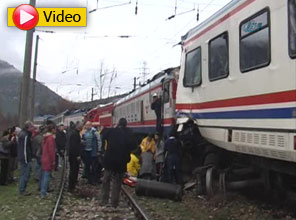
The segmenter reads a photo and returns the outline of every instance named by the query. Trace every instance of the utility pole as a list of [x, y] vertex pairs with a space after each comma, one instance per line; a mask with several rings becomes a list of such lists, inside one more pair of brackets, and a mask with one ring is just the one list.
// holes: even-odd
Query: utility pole
[[35, 96], [36, 80], [37, 63], [38, 51], [39, 39], [39, 35], [36, 35], [35, 53], [34, 61], [33, 76], [32, 84], [31, 89], [32, 87], [31, 96], [31, 115], [30, 120], [33, 120], [34, 116], [35, 104]]
[[142, 73], [141, 72], [143, 79], [143, 84], [144, 84], [146, 80], [146, 76], [148, 75], [147, 69], [148, 70], [147, 66], [147, 62], [145, 61], [143, 62]]
[[134, 77], [134, 86], [133, 84], [134, 87], [133, 89], [135, 92], [136, 88], [136, 77]]
[[[29, 99], [29, 94], [30, 74], [31, 67], [32, 47], [34, 29], [32, 29], [27, 31], [26, 36], [25, 55], [24, 60], [23, 77], [21, 87], [20, 105], [19, 116], [19, 126], [23, 126], [25, 122], [29, 117], [28, 113]], [[30, 0], [29, 4], [35, 7], [36, 0]]]
[[92, 88], [91, 97], [91, 102], [93, 102], [94, 92], [94, 88]]

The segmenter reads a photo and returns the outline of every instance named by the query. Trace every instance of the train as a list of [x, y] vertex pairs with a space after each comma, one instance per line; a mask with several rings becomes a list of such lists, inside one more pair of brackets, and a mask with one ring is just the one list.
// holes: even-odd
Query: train
[[[296, 183], [296, 61], [296, 0], [273, 1], [269, 0], [234, 0], [201, 24], [187, 32], [182, 38], [182, 57], [176, 99], [177, 125], [180, 132], [188, 131], [188, 121], [194, 121], [194, 125], [198, 128], [194, 130], [196, 136], [200, 135], [199, 144], [195, 152], [199, 152], [194, 156], [199, 157], [199, 166], [205, 168], [198, 170], [199, 175], [204, 178], [207, 192], [212, 192], [215, 178], [215, 171], [227, 170], [235, 164], [243, 165], [242, 169], [247, 167], [258, 172], [259, 176], [255, 181], [247, 180], [243, 183], [265, 183], [267, 189], [276, 187], [282, 189], [290, 182]], [[239, 187], [241, 182], [231, 182], [228, 187]]]
[[179, 67], [172, 67], [164, 70], [154, 75], [152, 79], [148, 80], [147, 83], [134, 90], [124, 97], [113, 103], [109, 103], [105, 105], [101, 105], [89, 110], [84, 120], [90, 121], [104, 127], [114, 127], [121, 117], [127, 118], [128, 127], [134, 131], [134, 133], [141, 135], [156, 132], [156, 114], [151, 108], [152, 96], [156, 94], [161, 100], [162, 109], [161, 116], [163, 133], [168, 134], [169, 130], [175, 119], [175, 106], [177, 82], [176, 78], [179, 72]]
[[71, 110], [73, 111], [67, 110], [58, 114], [53, 117], [50, 118], [50, 120], [57, 124], [64, 124], [65, 127], [69, 128], [72, 121], [73, 123], [80, 122], [84, 122], [85, 116], [87, 114], [86, 110], [81, 109], [77, 109], [75, 110]]
[[[170, 129], [175, 129], [183, 143], [183, 158], [186, 163], [187, 171], [196, 175], [199, 193], [213, 194], [219, 184], [221, 188], [237, 188], [249, 185], [264, 184], [266, 189], [284, 189], [290, 183], [288, 188], [295, 188], [296, 178], [296, 32], [296, 0], [283, 0], [279, 1], [263, 0], [233, 0], [206, 20], [182, 36], [180, 44], [182, 48], [180, 67], [167, 69], [157, 74], [145, 84], [136, 89], [125, 97], [113, 103], [91, 109], [84, 118], [106, 127], [113, 127], [121, 117], [127, 118], [128, 125], [136, 133], [148, 133], [156, 131], [156, 115], [151, 108], [152, 94], [157, 93], [162, 101], [162, 110], [161, 119], [164, 134], [168, 134]], [[241, 178], [231, 176], [242, 173], [252, 173]]]

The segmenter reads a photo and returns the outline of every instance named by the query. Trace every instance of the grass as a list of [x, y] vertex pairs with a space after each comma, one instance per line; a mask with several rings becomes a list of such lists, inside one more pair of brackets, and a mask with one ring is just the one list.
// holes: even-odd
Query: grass
[[[0, 219], [19, 220], [31, 219], [29, 220], [37, 219], [48, 219], [53, 209], [56, 196], [56, 190], [48, 195], [45, 199], [40, 199], [40, 191], [37, 192], [38, 184], [31, 175], [30, 181], [28, 183], [26, 191], [33, 193], [29, 196], [19, 196], [18, 191], [18, 186], [19, 182], [14, 183], [6, 186], [0, 186]], [[59, 182], [59, 176], [55, 172], [56, 180], [51, 179], [51, 184], [55, 181]], [[53, 184], [50, 185], [53, 186]]]

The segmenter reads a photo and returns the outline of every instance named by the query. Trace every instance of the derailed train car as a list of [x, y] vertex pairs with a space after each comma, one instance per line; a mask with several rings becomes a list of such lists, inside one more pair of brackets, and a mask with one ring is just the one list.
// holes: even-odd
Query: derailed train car
[[[237, 188], [247, 185], [265, 183], [266, 189], [275, 188], [283, 189], [290, 183], [296, 183], [296, 42], [296, 0], [283, 0], [279, 1], [263, 0], [234, 0], [204, 22], [188, 32], [182, 39], [182, 58], [177, 93], [176, 103], [178, 131], [184, 137], [199, 169], [195, 170], [201, 183], [200, 190], [206, 189], [207, 193], [213, 193], [215, 179], [220, 181], [221, 187]], [[255, 171], [259, 174], [257, 179], [241, 179], [237, 182], [226, 182], [231, 167], [237, 167], [236, 173], [251, 172]]]

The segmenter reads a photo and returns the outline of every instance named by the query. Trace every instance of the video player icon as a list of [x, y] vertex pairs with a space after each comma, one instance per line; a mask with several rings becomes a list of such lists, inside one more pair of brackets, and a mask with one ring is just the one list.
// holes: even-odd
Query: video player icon
[[30, 14], [23, 10], [20, 10], [20, 25], [24, 25], [22, 24], [26, 23], [31, 20], [34, 19], [34, 16]]
[[15, 10], [13, 14], [13, 21], [17, 28], [24, 30], [29, 30], [33, 28], [37, 25], [39, 18], [39, 16], [37, 11], [33, 6], [25, 4], [18, 6]]

